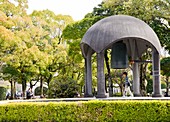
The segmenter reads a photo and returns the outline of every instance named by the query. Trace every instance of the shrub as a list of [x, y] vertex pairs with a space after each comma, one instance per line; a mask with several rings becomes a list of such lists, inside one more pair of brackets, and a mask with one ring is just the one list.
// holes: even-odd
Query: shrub
[[169, 121], [170, 119], [170, 101], [90, 101], [86, 102], [67, 102], [45, 103], [13, 103], [0, 105], [0, 121], [3, 122], [9, 121], [16, 122], [20, 121], [31, 122], [68, 122], [66, 121], [73, 122], [107, 122], [121, 121], [132, 122], [154, 122], [158, 121], [160, 122], [165, 121]]
[[5, 87], [1, 87], [0, 85], [0, 100], [5, 100], [6, 95], [6, 91], [7, 91]]
[[76, 96], [77, 96], [77, 92], [79, 91], [80, 87], [77, 83], [76, 81], [71, 78], [65, 77], [58, 77], [52, 81], [51, 82], [50, 84], [48, 94], [49, 92], [49, 97], [64, 98], [72, 98]]
[[[37, 87], [35, 90], [35, 96], [40, 96], [41, 95], [40, 91], [40, 87]], [[45, 87], [43, 87], [43, 94], [47, 94], [47, 90], [49, 90]]]

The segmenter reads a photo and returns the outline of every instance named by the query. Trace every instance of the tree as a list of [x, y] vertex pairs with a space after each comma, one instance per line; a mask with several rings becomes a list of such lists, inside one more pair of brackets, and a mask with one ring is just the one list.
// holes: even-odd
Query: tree
[[68, 50], [67, 52], [68, 56], [66, 64], [68, 65], [67, 67], [67, 71], [66, 75], [72, 78], [76, 81], [77, 81], [77, 83], [81, 85], [82, 88], [84, 84], [82, 83], [84, 76], [83, 78], [84, 70], [84, 63], [82, 62], [83, 58], [80, 50], [79, 43], [80, 45], [80, 40], [76, 40], [73, 42], [68, 42], [69, 48], [68, 46]]
[[[18, 74], [19, 79], [18, 81], [22, 82], [23, 95], [25, 95], [26, 83], [27, 82], [31, 79], [31, 77], [38, 73], [40, 71], [37, 71], [37, 66], [41, 64], [40, 63], [46, 60], [46, 58], [42, 58], [43, 54], [42, 55], [38, 48], [34, 43], [37, 41], [31, 40], [31, 38], [30, 31], [32, 26], [33, 26], [29, 18], [29, 17], [22, 18], [17, 16], [16, 16], [11, 19], [11, 20], [15, 26], [12, 31], [4, 27], [0, 28], [3, 29], [3, 33], [1, 33], [1, 50], [2, 62], [6, 62], [7, 65], [12, 67], [16, 69], [18, 71], [19, 75]], [[43, 66], [43, 63], [40, 65]]]
[[[1, 62], [6, 62], [6, 68], [12, 68], [17, 71], [17, 81], [22, 83], [23, 96], [25, 96], [26, 84], [28, 82], [30, 82], [30, 87], [32, 87], [36, 84], [32, 84], [32, 80], [40, 81], [41, 87], [41, 94], [43, 94], [43, 82], [47, 82], [49, 85], [55, 73], [64, 73], [66, 68], [70, 65], [66, 64], [67, 52], [67, 46], [66, 41], [62, 39], [62, 32], [66, 25], [74, 21], [70, 16], [66, 15], [56, 15], [51, 11], [47, 10], [39, 11], [34, 11], [29, 17], [26, 13], [27, 6], [27, 0], [17, 0], [11, 1], [5, 0], [1, 1], [0, 12], [1, 16], [0, 17], [0, 46], [1, 51], [0, 54], [1, 58]], [[7, 76], [9, 81], [13, 75], [11, 71], [4, 68], [4, 71]], [[15, 6], [13, 2], [17, 3]]]
[[[0, 7], [1, 13], [4, 17], [5, 18], [1, 19], [1, 30], [2, 30], [0, 35], [1, 45], [1, 62], [5, 62], [7, 65], [6, 69], [7, 68], [11, 68], [17, 71], [18, 77], [17, 77], [19, 82], [23, 82], [22, 83], [23, 96], [25, 96], [26, 82], [32, 75], [32, 72], [28, 72], [28, 69], [32, 69], [30, 65], [31, 60], [30, 58], [29, 62], [27, 57], [25, 58], [30, 49], [29, 48], [33, 45], [30, 40], [31, 40], [29, 35], [30, 31], [29, 31], [32, 26], [32, 22], [29, 20], [31, 20], [26, 14], [26, 10], [25, 12], [27, 1], [25, 0], [16, 0], [17, 3], [18, 1], [18, 6], [16, 6], [7, 0], [6, 0], [1, 3], [2, 6]], [[12, 84], [12, 81], [10, 80], [13, 75], [11, 71], [10, 70], [6, 70], [5, 73], [10, 75], [9, 80]], [[26, 59], [25, 61], [23, 60]], [[29, 68], [27, 67], [30, 66]]]
[[[149, 94], [150, 92], [153, 88], [151, 87], [154, 87], [150, 85], [152, 84], [147, 82], [152, 82], [150, 76], [148, 75], [152, 75], [150, 73], [152, 70], [151, 65], [148, 63], [141, 63], [139, 64], [140, 76], [140, 89], [141, 95], [146, 96], [148, 91], [147, 92], [147, 88], [149, 90]], [[140, 60], [144, 61], [147, 60], [152, 60], [152, 55], [151, 57], [152, 51], [150, 48], [146, 50], [144, 54], [140, 57]], [[148, 88], [147, 86], [148, 84]]]
[[50, 59], [46, 67], [46, 68], [41, 69], [39, 76], [41, 88], [40, 86], [41, 95], [42, 93], [43, 95], [42, 91], [43, 85], [42, 85], [44, 81], [47, 82], [48, 87], [50, 83], [53, 78], [55, 73], [64, 73], [61, 71], [64, 71], [66, 64], [65, 66], [67, 54], [67, 45], [65, 41], [63, 40], [62, 39], [62, 32], [66, 25], [72, 22], [73, 22], [73, 20], [70, 16], [62, 15], [55, 15], [52, 11], [46, 10], [42, 10], [44, 11], [35, 11], [30, 15], [32, 18], [33, 23], [36, 27], [41, 28], [42, 31], [43, 29], [43, 33], [41, 34], [40, 35], [40, 39], [37, 44], [37, 45], [41, 51], [46, 53], [50, 58], [48, 59]]
[[[108, 71], [107, 76], [109, 87], [109, 97], [112, 97], [113, 93], [113, 81], [112, 80], [110, 67], [109, 62], [109, 58], [107, 54], [108, 54], [108, 52], [106, 49], [105, 54], [105, 59], [107, 71], [107, 73]], [[119, 85], [120, 87], [121, 90], [121, 85]], [[106, 79], [105, 82], [107, 81]], [[117, 81], [117, 80], [116, 79], [116, 81]]]
[[[0, 18], [1, 25], [0, 26], [0, 48], [1, 50], [0, 54], [1, 60], [0, 59], [1, 64], [6, 64], [6, 60], [8, 56], [9, 59], [9, 55], [11, 58], [11, 56], [14, 52], [15, 48], [17, 47], [17, 43], [21, 42], [20, 41], [11, 30], [7, 29], [13, 25], [13, 22], [10, 20], [8, 18], [1, 10], [0, 12], [2, 16], [2, 18]], [[1, 68], [3, 75], [3, 79], [5, 79], [9, 80], [9, 81], [11, 85], [11, 98], [12, 100], [15, 96], [15, 84], [16, 80], [17, 72], [12, 66], [7, 64], [8, 65], [2, 65], [2, 70]]]
[[167, 58], [162, 58], [161, 61], [161, 73], [164, 77], [165, 76], [166, 90], [167, 94], [169, 91], [169, 86], [170, 80], [169, 82], [170, 74], [170, 66], [169, 68], [170, 62], [170, 57], [165, 57]]
[[3, 75], [2, 78], [5, 80], [9, 80], [9, 81], [11, 85], [11, 95], [10, 99], [12, 99], [16, 98], [16, 93], [15, 95], [16, 91], [16, 86], [15, 85], [18, 78], [18, 72], [14, 67], [7, 65], [3, 65], [1, 70], [3, 71], [1, 71]]

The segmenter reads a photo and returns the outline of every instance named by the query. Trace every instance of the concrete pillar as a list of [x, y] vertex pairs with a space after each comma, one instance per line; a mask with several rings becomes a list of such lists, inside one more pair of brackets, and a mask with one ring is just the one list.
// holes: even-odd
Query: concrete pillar
[[91, 60], [91, 54], [88, 54], [86, 58], [85, 59], [85, 92], [84, 97], [93, 97], [92, 90], [92, 75]]
[[[140, 75], [139, 70], [139, 66], [137, 62], [134, 62], [133, 67], [133, 92], [135, 97], [140, 96], [141, 96], [140, 91], [140, 80], [139, 79]], [[132, 40], [131, 42], [131, 46], [132, 50], [131, 48], [132, 55], [132, 59], [134, 60], [138, 60], [139, 58], [138, 50], [137, 45], [137, 44], [136, 40]]]
[[100, 52], [102, 53], [97, 53], [97, 96], [95, 97], [100, 98], [105, 98], [106, 96], [105, 92], [106, 94], [105, 87], [105, 81], [104, 66], [104, 52]]
[[133, 92], [135, 97], [140, 96], [141, 96], [140, 93], [140, 86], [139, 73], [139, 68], [138, 63], [135, 62], [133, 65]]
[[161, 87], [160, 74], [160, 59], [158, 51], [157, 52], [154, 48], [152, 56], [153, 65], [152, 63], [152, 68], [153, 72], [152, 70], [153, 76], [153, 95], [151, 96], [156, 97], [162, 97]]

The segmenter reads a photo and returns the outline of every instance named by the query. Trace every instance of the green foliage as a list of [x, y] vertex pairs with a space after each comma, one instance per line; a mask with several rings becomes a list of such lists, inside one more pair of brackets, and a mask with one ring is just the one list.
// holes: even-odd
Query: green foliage
[[162, 75], [169, 77], [170, 75], [170, 66], [169, 68], [170, 64], [170, 57], [164, 57], [166, 58], [162, 58], [161, 61], [161, 71]]
[[11, 0], [1, 0], [0, 3], [1, 1], [0, 11], [3, 11], [7, 16], [11, 16], [20, 15], [21, 16], [26, 15], [26, 9], [28, 8], [28, 4], [26, 3], [29, 1], [25, 0], [12, 0], [14, 1], [18, 4], [14, 5]]
[[166, 83], [165, 82], [161, 82], [161, 89], [166, 89], [167, 87]]
[[0, 105], [0, 121], [4, 122], [7, 121], [26, 121], [30, 122], [34, 121], [34, 122], [38, 121], [47, 122], [47, 121], [54, 122], [64, 121], [85, 122], [114, 122], [118, 121], [127, 122], [142, 122], [169, 121], [170, 115], [170, 102], [168, 101], [90, 101], [86, 102], [71, 102], [49, 103], [13, 103]]
[[[41, 87], [37, 87], [35, 90], [35, 96], [40, 96], [41, 95], [40, 88]], [[45, 94], [47, 94], [47, 90], [49, 90], [45, 87], [43, 87], [43, 94], [47, 95]]]
[[167, 84], [163, 86], [166, 87], [166, 90], [167, 94], [169, 90], [169, 86], [170, 80], [169, 82], [170, 74], [170, 66], [169, 68], [170, 62], [170, 57], [164, 57], [166, 58], [162, 58], [160, 64], [161, 62], [161, 74], [166, 77], [162, 77], [162, 79], [165, 78], [164, 81], [164, 82]]
[[80, 89], [76, 81], [75, 82], [72, 78], [64, 77], [59, 77], [59, 76], [53, 80], [50, 84], [49, 90], [51, 98], [52, 97], [65, 98], [69, 97], [71, 98], [77, 95], [77, 93]]
[[[103, 0], [103, 2], [96, 7], [94, 8], [92, 12], [87, 14], [83, 20], [73, 23], [69, 25], [64, 29], [63, 34], [62, 36], [66, 39], [71, 40], [72, 43], [78, 39], [81, 40], [86, 31], [95, 23], [101, 19], [112, 15], [128, 15], [133, 16], [142, 20], [152, 27], [151, 28], [155, 31], [159, 38], [162, 45], [163, 46], [167, 48], [165, 49], [170, 49], [170, 26], [168, 22], [170, 22], [170, 12], [169, 14], [170, 8], [170, 4], [169, 0], [159, 1], [161, 0]], [[141, 79], [141, 90], [145, 90], [144, 84], [143, 84], [145, 80], [149, 80], [151, 79], [146, 79], [147, 72], [148, 67], [146, 63], [145, 65], [141, 65], [141, 73], [142, 75], [140, 81]], [[151, 52], [149, 50], [148, 54], [144, 54], [143, 57], [139, 57], [145, 60], [150, 60], [150, 56]], [[147, 88], [148, 92], [153, 92], [151, 91], [152, 89], [151, 82], [149, 81], [150, 82]], [[93, 67], [94, 67], [95, 67], [92, 71], [96, 68], [94, 65], [97, 63], [93, 63]], [[93, 81], [95, 81], [95, 78], [93, 78]], [[79, 46], [79, 44], [77, 48], [81, 47]]]
[[[25, 84], [33, 79], [39, 79], [40, 77], [49, 85], [53, 77], [56, 72], [64, 77], [70, 78], [83, 86], [84, 61], [81, 55], [80, 46], [79, 44], [81, 39], [87, 30], [89, 28], [96, 22], [103, 18], [111, 15], [124, 14], [134, 16], [143, 20], [147, 23], [152, 27], [159, 37], [162, 45], [169, 49], [170, 45], [169, 37], [169, 26], [170, 21], [169, 10], [170, 9], [168, 0], [163, 1], [157, 0], [145, 1], [147, 0], [106, 0], [97, 7], [95, 7], [92, 13], [87, 14], [83, 20], [73, 23], [73, 19], [67, 15], [55, 15], [55, 13], [49, 10], [35, 11], [30, 15], [25, 14], [28, 7], [28, 0], [14, 0], [17, 4], [15, 5], [8, 0], [0, 0], [0, 55], [2, 64], [6, 64], [2, 72], [4, 76], [2, 77], [8, 80], [18, 81], [19, 82]], [[92, 56], [93, 68], [93, 73], [96, 74], [96, 61], [95, 63]], [[96, 77], [93, 77], [93, 81], [96, 81]]]
[[68, 70], [68, 71], [67, 75], [70, 76], [72, 76], [73, 79], [83, 86], [83, 83], [81, 83], [85, 80], [83, 78], [84, 72], [84, 65], [83, 58], [82, 54], [80, 50], [80, 40], [75, 40], [72, 42], [68, 42], [69, 46], [67, 54], [68, 54], [68, 58], [67, 62], [69, 66], [67, 70]]
[[63, 30], [67, 24], [72, 22], [73, 21], [71, 17], [70, 16], [62, 15], [55, 15], [54, 12], [53, 12], [49, 10], [44, 10], [42, 11], [34, 11], [31, 15], [34, 26], [35, 26], [39, 29], [37, 30], [38, 32], [42, 30], [42, 33], [40, 33], [40, 37], [37, 43], [36, 43], [41, 52], [43, 52], [41, 56], [42, 60], [46, 57], [48, 61], [47, 63], [39, 64], [38, 67], [39, 71], [38, 76], [41, 76], [45, 82], [49, 85], [51, 81], [53, 78], [53, 76], [56, 72], [59, 73], [59, 74], [64, 72], [65, 75], [66, 60], [67, 54], [67, 45], [62, 41], [62, 37], [61, 34]]
[[138, 18], [142, 20], [151, 26], [158, 36], [162, 45], [166, 47], [166, 49], [170, 49], [169, 46], [170, 48], [170, 26], [168, 22], [170, 21], [170, 1], [168, 0], [162, 0], [164, 1], [158, 0], [104, 0], [104, 4], [103, 4], [102, 8], [108, 8], [112, 14], [112, 15], [116, 15], [121, 14], [133, 16]]
[[9, 65], [3, 65], [1, 71], [2, 69], [3, 76], [1, 77], [5, 80], [7, 80], [11, 79], [12, 80], [16, 80], [18, 76], [18, 71], [13, 67]]
[[168, 0], [161, 1], [159, 0], [111, 0], [105, 0], [100, 4], [99, 3], [98, 7], [95, 7], [92, 12], [87, 14], [83, 20], [79, 21], [67, 26], [63, 32], [63, 37], [67, 39], [81, 39], [87, 30], [89, 28], [96, 22], [105, 17], [113, 15], [128, 15], [133, 16], [142, 20], [151, 26], [158, 36], [162, 45], [166, 47], [166, 49], [170, 49], [170, 24], [169, 26], [170, 20], [170, 1]]
[[66, 25], [74, 21], [73, 20], [72, 17], [67, 15], [55, 15], [53, 11], [48, 10], [38, 11], [34, 11], [31, 15], [27, 15], [25, 11], [27, 8], [27, 0], [13, 0], [19, 4], [15, 5], [8, 0], [1, 1], [0, 12], [0, 55], [2, 64], [7, 64], [4, 65], [2, 70], [3, 76], [6, 80], [11, 80], [16, 81], [20, 83], [24, 86], [22, 89], [25, 94], [26, 83], [32, 80], [36, 80], [42, 77], [43, 81], [49, 83], [53, 77], [56, 72], [62, 71], [63, 67], [65, 67], [67, 52], [67, 45], [62, 39], [61, 34]]
[[66, 27], [63, 31], [63, 35], [62, 36], [66, 39], [72, 39], [76, 40], [77, 39], [81, 39], [85, 33], [92, 25], [104, 17], [96, 16], [96, 17], [88, 18], [84, 18], [83, 20], [70, 24], [67, 26]]
[[153, 80], [151, 79], [147, 81], [147, 86], [146, 87], [147, 93], [148, 93], [152, 94], [153, 90]]
[[0, 85], [0, 100], [5, 100], [6, 94], [7, 89], [5, 87], [1, 87]]

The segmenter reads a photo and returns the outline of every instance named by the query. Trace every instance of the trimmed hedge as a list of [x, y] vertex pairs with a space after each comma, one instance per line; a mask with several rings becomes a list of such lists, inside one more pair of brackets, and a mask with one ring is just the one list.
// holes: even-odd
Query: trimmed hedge
[[170, 101], [89, 101], [87, 102], [65, 102], [47, 103], [49, 102], [43, 103], [17, 103], [1, 104], [0, 107], [0, 121], [3, 122], [19, 122], [17, 121], [24, 122], [113, 122], [117, 121], [132, 122], [166, 122], [170, 121]]

